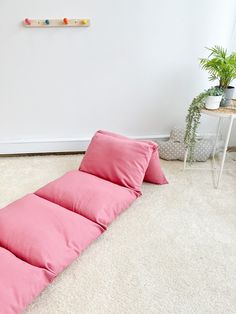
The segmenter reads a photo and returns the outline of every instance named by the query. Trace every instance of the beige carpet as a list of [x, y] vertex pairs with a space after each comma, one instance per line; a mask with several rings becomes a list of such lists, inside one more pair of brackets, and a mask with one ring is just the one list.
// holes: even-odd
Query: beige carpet
[[[231, 314], [236, 313], [236, 172], [226, 171], [222, 179], [222, 186], [217, 190], [213, 189], [211, 173], [204, 171], [182, 171], [182, 162], [161, 162], [171, 184], [164, 186], [143, 184], [143, 196], [139, 199], [111, 225], [109, 229], [94, 243], [43, 292], [27, 310], [26, 314], [122, 314], [183, 313], [190, 314], [194, 313]], [[78, 166], [82, 155], [66, 155], [68, 156], [0, 157], [0, 203], [1, 207], [29, 192], [33, 191], [49, 181]], [[236, 167], [236, 162], [231, 160], [231, 164]], [[231, 159], [236, 157], [231, 154]]]

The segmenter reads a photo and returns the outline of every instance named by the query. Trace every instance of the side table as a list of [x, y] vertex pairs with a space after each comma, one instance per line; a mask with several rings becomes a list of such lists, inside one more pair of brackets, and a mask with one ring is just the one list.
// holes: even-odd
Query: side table
[[[219, 187], [222, 174], [224, 167], [225, 159], [231, 133], [234, 119], [236, 119], [236, 109], [235, 105], [231, 106], [233, 107], [220, 107], [219, 109], [213, 110], [203, 109], [201, 114], [205, 114], [214, 117], [218, 118], [218, 124], [215, 142], [212, 155], [212, 168], [210, 169], [201, 169], [204, 170], [210, 170], [214, 171], [214, 174], [216, 177], [215, 189]], [[215, 160], [215, 156], [219, 137], [220, 132], [222, 124], [222, 120], [226, 118], [229, 120], [227, 131], [227, 135], [226, 136], [224, 145], [223, 154], [219, 170], [219, 172], [217, 175], [217, 169]], [[194, 169], [194, 167], [187, 167], [188, 150], [187, 149], [185, 153], [184, 166], [184, 170], [189, 169]], [[236, 101], [234, 99], [233, 104], [235, 104]]]

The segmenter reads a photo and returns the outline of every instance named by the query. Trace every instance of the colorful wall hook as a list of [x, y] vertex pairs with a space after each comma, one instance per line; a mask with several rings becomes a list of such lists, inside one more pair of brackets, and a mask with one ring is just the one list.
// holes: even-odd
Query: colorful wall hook
[[26, 23], [24, 24], [31, 25], [31, 21], [27, 18], [25, 18], [24, 22]]
[[86, 27], [90, 26], [90, 20], [86, 18], [80, 19], [70, 19], [66, 17], [62, 19], [46, 19], [42, 20], [38, 19], [33, 19], [25, 18], [23, 22], [23, 25], [26, 27], [39, 27], [43, 28], [52, 27]]
[[87, 19], [82, 19], [81, 22], [82, 25], [87, 25], [88, 21]]

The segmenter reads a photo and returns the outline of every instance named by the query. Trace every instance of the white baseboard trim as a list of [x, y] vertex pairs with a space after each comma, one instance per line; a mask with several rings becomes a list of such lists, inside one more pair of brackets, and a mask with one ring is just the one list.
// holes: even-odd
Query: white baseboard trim
[[[91, 138], [57, 138], [55, 139], [32, 139], [24, 140], [4, 141], [0, 141], [0, 155], [22, 154], [35, 153], [47, 153], [70, 152], [81, 152], [86, 151]], [[170, 135], [158, 135], [136, 136], [132, 136], [131, 138], [143, 140], [145, 139], [148, 140], [168, 139]]]

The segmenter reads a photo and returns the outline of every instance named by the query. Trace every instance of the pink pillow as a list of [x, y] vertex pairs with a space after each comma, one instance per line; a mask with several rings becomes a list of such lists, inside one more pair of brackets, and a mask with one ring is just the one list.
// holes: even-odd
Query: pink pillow
[[[42, 268], [36, 267], [29, 264], [21, 260], [14, 255], [9, 251], [1, 247], [0, 248], [0, 313], [5, 314], [22, 313], [26, 306], [33, 301], [36, 296], [53, 280], [54, 276], [48, 271]], [[11, 237], [15, 237], [14, 232]]]
[[[148, 143], [157, 148], [155, 149], [154, 149], [148, 166], [144, 177], [144, 181], [152, 183], [161, 185], [163, 184], [167, 184], [168, 182], [161, 168], [160, 162], [158, 149], [158, 145], [155, 143], [151, 141], [144, 140], [139, 142]], [[101, 131], [97, 131], [102, 134], [111, 136], [116, 138], [120, 138], [125, 140], [134, 141], [127, 137], [111, 132], [99, 130]]]
[[95, 176], [78, 170], [69, 172], [38, 190], [35, 194], [48, 200], [86, 217], [87, 218], [99, 224], [105, 228], [125, 209], [137, 198], [137, 193], [134, 191], [107, 181]]
[[140, 190], [144, 177], [146, 171], [154, 150], [157, 148], [153, 143], [127, 140], [120, 137], [115, 137], [99, 132], [97, 132], [93, 137], [81, 164], [79, 170], [89, 173], [122, 186], [132, 189], [141, 194]]
[[95, 223], [58, 205], [41, 198], [33, 194], [30, 194], [10, 204], [6, 207], [0, 210], [0, 245], [9, 250], [18, 257], [32, 265], [49, 270], [55, 275], [61, 271], [67, 266], [94, 240], [105, 230], [102, 227]]

